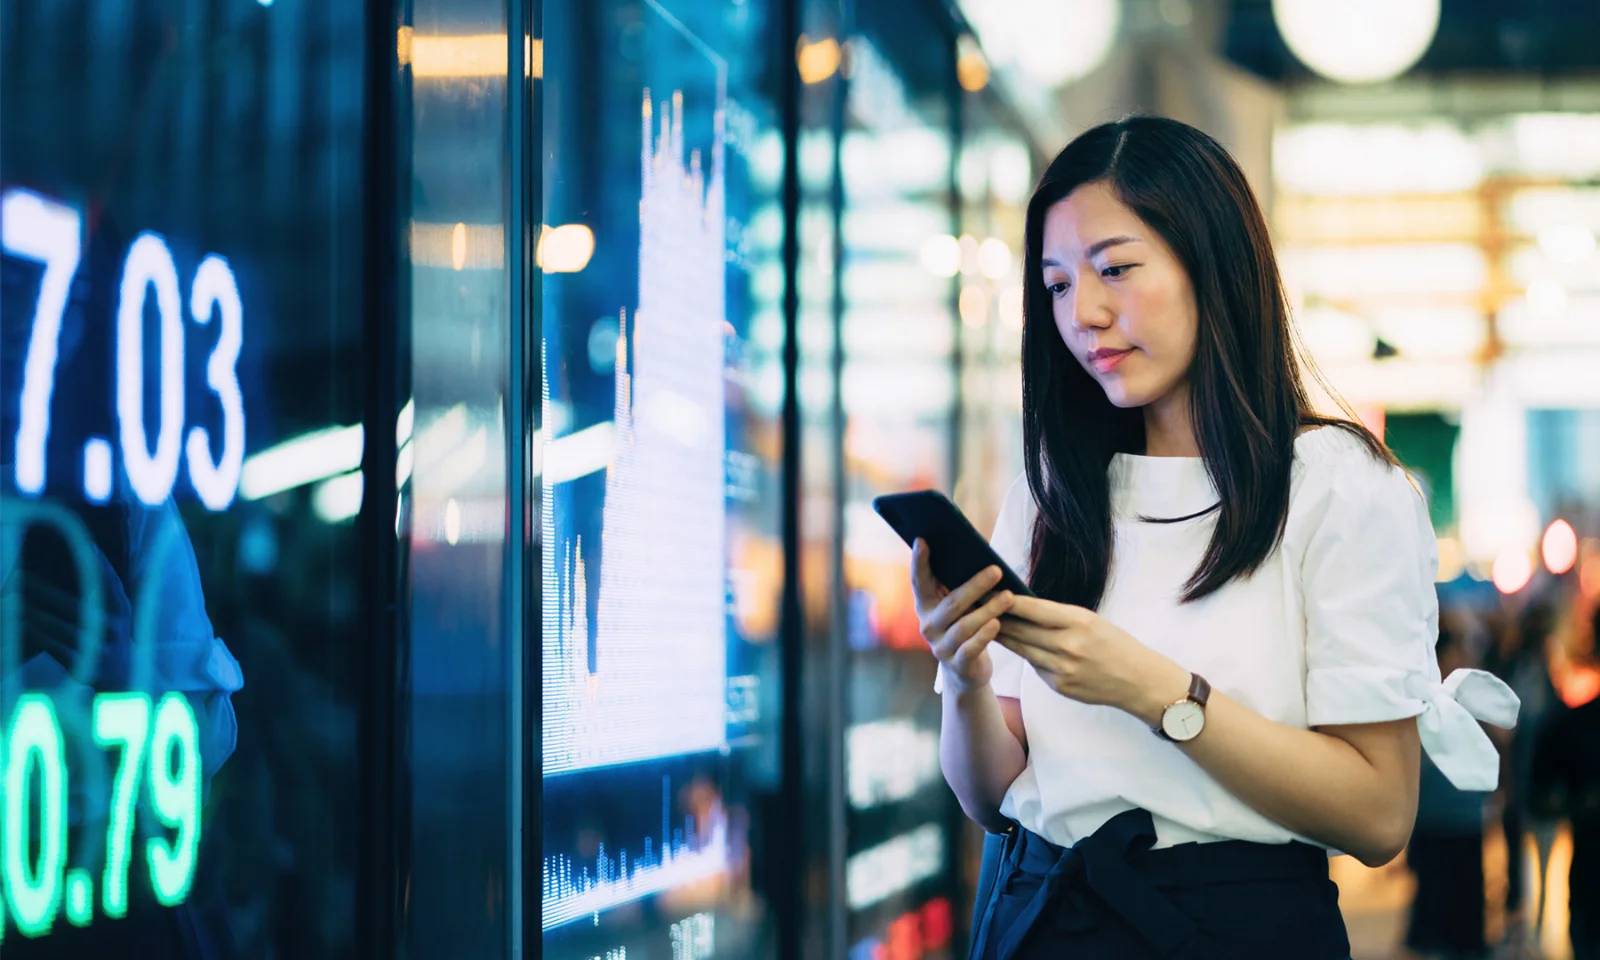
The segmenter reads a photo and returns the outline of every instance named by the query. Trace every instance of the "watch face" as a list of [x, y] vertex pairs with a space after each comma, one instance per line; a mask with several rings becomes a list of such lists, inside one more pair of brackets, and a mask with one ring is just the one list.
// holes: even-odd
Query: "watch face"
[[1175, 741], [1189, 741], [1200, 733], [1203, 728], [1205, 720], [1204, 710], [1199, 704], [1188, 700], [1168, 706], [1162, 715], [1162, 730]]

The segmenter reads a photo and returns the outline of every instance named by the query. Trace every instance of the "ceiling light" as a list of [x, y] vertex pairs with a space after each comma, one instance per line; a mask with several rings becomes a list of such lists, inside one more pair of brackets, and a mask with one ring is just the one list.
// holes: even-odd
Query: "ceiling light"
[[1368, 83], [1390, 79], [1405, 72], [1423, 56], [1436, 34], [1440, 12], [1439, 0], [1272, 0], [1273, 13], [1283, 39], [1295, 55], [1312, 70], [1332, 80], [1345, 83]]
[[994, 63], [1016, 67], [1029, 81], [1048, 87], [1057, 87], [1089, 75], [1103, 63], [1112, 47], [1121, 20], [1121, 0], [961, 0], [962, 10], [974, 27]]

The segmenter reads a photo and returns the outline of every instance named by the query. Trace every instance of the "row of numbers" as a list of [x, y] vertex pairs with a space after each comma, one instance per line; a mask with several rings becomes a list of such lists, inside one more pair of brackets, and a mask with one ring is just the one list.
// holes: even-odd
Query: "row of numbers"
[[[224, 421], [220, 454], [205, 427], [192, 426], [184, 440], [185, 412], [183, 305], [177, 269], [168, 245], [158, 233], [140, 233], [127, 251], [119, 291], [116, 330], [116, 408], [124, 472], [135, 495], [146, 505], [159, 505], [171, 495], [184, 459], [191, 484], [205, 507], [216, 512], [226, 509], [236, 496], [245, 452], [245, 414], [237, 367], [243, 341], [243, 309], [234, 275], [227, 259], [212, 253], [203, 258], [191, 282], [187, 312], [202, 327], [220, 318], [219, 338], [207, 364], [207, 384], [220, 403]], [[16, 435], [15, 482], [21, 493], [39, 494], [46, 484], [46, 458], [62, 321], [82, 253], [81, 218], [76, 209], [28, 190], [12, 189], [0, 196], [0, 245], [6, 253], [45, 265], [30, 330], [23, 380], [20, 424]], [[153, 451], [145, 427], [146, 356], [144, 350], [144, 308], [153, 291], [158, 319], [158, 427]], [[83, 444], [83, 493], [92, 502], [104, 502], [112, 495], [113, 459], [110, 440], [93, 436]]]
[[[97, 747], [120, 752], [112, 787], [99, 899], [105, 916], [116, 918], [126, 916], [135, 822], [141, 794], [148, 792], [149, 806], [160, 826], [175, 832], [172, 839], [157, 835], [146, 840], [144, 857], [156, 901], [169, 907], [185, 899], [192, 884], [201, 830], [200, 762], [197, 725], [191, 706], [181, 694], [167, 693], [156, 706], [145, 693], [96, 694], [93, 704], [92, 734]], [[69, 782], [62, 728], [53, 700], [44, 694], [30, 693], [19, 697], [8, 730], [0, 739], [0, 782], [4, 783], [0, 860], [5, 905], [22, 936], [37, 937], [47, 934], [62, 911], [71, 925], [86, 926], [93, 918], [95, 878], [82, 868], [68, 869]], [[0, 941], [4, 938], [5, 916], [0, 912]], [[36, 784], [41, 803], [33, 805]]]

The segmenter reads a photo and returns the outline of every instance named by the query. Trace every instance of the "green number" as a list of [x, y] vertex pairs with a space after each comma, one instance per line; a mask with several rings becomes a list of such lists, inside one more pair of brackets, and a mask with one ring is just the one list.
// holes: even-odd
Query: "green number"
[[92, 898], [92, 881], [87, 872], [81, 869], [73, 869], [67, 872], [66, 889], [66, 915], [71, 924], [81, 927], [89, 925], [92, 918], [93, 903]]
[[[201, 827], [200, 765], [197, 724], [191, 707], [182, 694], [170, 693], [163, 697], [156, 711], [151, 747], [151, 793], [156, 814], [163, 824], [177, 831], [175, 839], [151, 838], [147, 844], [147, 854], [155, 896], [162, 905], [172, 906], [185, 899], [192, 883]], [[176, 771], [173, 762], [174, 751], [180, 756]]]
[[113, 786], [107, 831], [106, 862], [103, 884], [103, 908], [108, 917], [119, 918], [126, 915], [128, 904], [128, 869], [131, 856], [134, 824], [134, 807], [139, 794], [139, 781], [149, 740], [152, 709], [150, 697], [142, 693], [98, 694], [94, 704], [94, 738], [97, 745], [106, 749], [121, 747], [121, 756]]
[[[4, 878], [12, 916], [23, 936], [36, 937], [49, 932], [60, 905], [66, 844], [66, 772], [61, 731], [48, 697], [37, 693], [20, 696], [13, 714], [4, 777]], [[28, 861], [32, 843], [32, 821], [30, 778], [36, 767], [43, 788], [40, 807], [39, 856], [36, 871]]]

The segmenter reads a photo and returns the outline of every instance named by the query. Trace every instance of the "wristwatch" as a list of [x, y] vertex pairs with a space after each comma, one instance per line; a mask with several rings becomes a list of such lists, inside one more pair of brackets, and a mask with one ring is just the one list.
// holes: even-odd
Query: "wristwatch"
[[1156, 735], [1171, 742], [1187, 742], [1198, 736], [1204, 728], [1206, 715], [1205, 710], [1211, 691], [1210, 684], [1200, 675], [1191, 673], [1191, 682], [1186, 696], [1166, 706], [1161, 717], [1160, 725], [1151, 729]]

